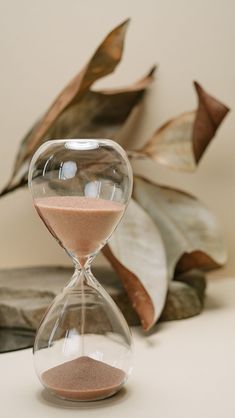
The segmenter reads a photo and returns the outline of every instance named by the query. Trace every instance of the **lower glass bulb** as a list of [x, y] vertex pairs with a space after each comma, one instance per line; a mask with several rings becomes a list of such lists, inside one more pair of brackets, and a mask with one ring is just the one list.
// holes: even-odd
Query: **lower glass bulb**
[[131, 362], [132, 354], [132, 340], [129, 328], [122, 314], [111, 298], [94, 277], [89, 268], [78, 270], [76, 269], [71, 281], [55, 299], [47, 311], [40, 325], [35, 339], [34, 350], [34, 358], [36, 371], [42, 383], [51, 393], [65, 399], [84, 401], [101, 399], [111, 396], [119, 390], [127, 380], [132, 368]]

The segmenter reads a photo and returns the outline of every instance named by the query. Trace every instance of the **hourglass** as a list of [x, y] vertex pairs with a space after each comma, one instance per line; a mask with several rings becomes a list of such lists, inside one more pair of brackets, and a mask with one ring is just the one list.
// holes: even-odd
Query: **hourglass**
[[96, 400], [108, 397], [119, 391], [126, 381], [131, 370], [132, 339], [129, 328], [122, 314], [111, 298], [95, 278], [90, 270], [91, 262], [108, 240], [123, 216], [132, 191], [132, 171], [124, 150], [116, 143], [110, 140], [83, 139], [71, 140], [51, 140], [45, 143], [37, 150], [32, 159], [29, 171], [29, 185], [37, 212], [49, 231], [72, 259], [75, 269], [74, 273], [70, 281], [49, 307], [42, 320], [36, 335], [34, 347], [35, 368], [41, 382], [48, 391], [64, 399], [80, 401]]

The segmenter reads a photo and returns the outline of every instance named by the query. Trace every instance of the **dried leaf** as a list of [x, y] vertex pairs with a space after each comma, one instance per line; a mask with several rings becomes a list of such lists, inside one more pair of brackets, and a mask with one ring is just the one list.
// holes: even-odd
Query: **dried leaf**
[[208, 94], [197, 82], [193, 82], [198, 96], [198, 107], [195, 121], [193, 129], [193, 151], [196, 163], [199, 162], [204, 152], [222, 121], [228, 112], [229, 108], [213, 97]]
[[121, 279], [133, 306], [140, 318], [143, 327], [146, 331], [151, 328], [159, 317], [165, 304], [166, 295], [168, 286], [165, 253], [161, 237], [155, 224], [149, 216], [135, 201], [131, 200], [126, 213], [121, 223], [113, 235], [109, 243], [109, 246], [105, 248], [104, 253], [111, 263]]
[[60, 94], [43, 117], [36, 126], [32, 134], [25, 145], [27, 145], [23, 155], [22, 154], [18, 156], [18, 164], [32, 154], [38, 146], [44, 136], [55, 120], [68, 106], [79, 100], [95, 81], [113, 72], [120, 61], [122, 56], [125, 35], [129, 20], [127, 20], [110, 32], [98, 48], [86, 66], [65, 88]]
[[[147, 75], [137, 82], [130, 86], [116, 90], [106, 90], [105, 92], [91, 91], [87, 92], [80, 102], [68, 107], [54, 122], [52, 126], [48, 131], [46, 136], [43, 140], [64, 138], [103, 138], [116, 139], [117, 132], [119, 132], [133, 109], [140, 101], [146, 89], [152, 82], [154, 77], [155, 67], [153, 67]], [[30, 159], [23, 166], [17, 180], [16, 185], [12, 179], [10, 185], [0, 193], [1, 196], [17, 188], [27, 184], [28, 168]]]
[[169, 278], [173, 278], [175, 269], [179, 272], [188, 270], [194, 268], [198, 268], [207, 270], [221, 266], [225, 263], [227, 257], [226, 252], [218, 223], [213, 214], [196, 199], [190, 195], [174, 189], [157, 185], [139, 177], [135, 177], [134, 184], [133, 196], [136, 200], [147, 212], [158, 227], [164, 243], [167, 259]]
[[154, 67], [146, 76], [134, 84], [118, 90], [94, 91], [88, 91], [80, 101], [76, 102], [64, 111], [61, 115], [55, 122], [47, 134], [47, 138], [106, 138], [115, 139], [118, 131], [119, 131], [134, 107], [141, 99], [145, 90], [153, 82]]
[[[15, 186], [14, 181], [17, 174], [22, 167], [25, 161], [30, 158], [34, 152], [43, 141], [45, 137], [57, 118], [69, 107], [80, 101], [94, 82], [100, 78], [113, 72], [121, 59], [123, 50], [125, 35], [129, 20], [127, 20], [110, 32], [98, 48], [86, 66], [66, 87], [60, 94], [43, 117], [35, 125], [31, 131], [27, 134], [22, 143], [16, 159], [12, 176], [8, 184], [2, 193], [3, 196], [10, 188]], [[22, 182], [22, 175], [21, 178], [18, 182]]]
[[205, 92], [205, 90], [196, 82], [194, 83], [198, 97], [198, 107], [196, 111], [188, 112], [181, 115], [169, 121], [159, 128], [141, 150], [138, 151], [136, 156], [147, 156], [162, 164], [174, 169], [189, 171], [194, 171], [208, 145], [214, 136], [219, 126], [229, 110], [225, 105]]

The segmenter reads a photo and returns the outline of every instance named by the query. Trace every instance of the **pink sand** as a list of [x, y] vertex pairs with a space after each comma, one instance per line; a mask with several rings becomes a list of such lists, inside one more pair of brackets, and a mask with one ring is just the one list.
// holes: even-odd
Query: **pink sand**
[[44, 384], [50, 391], [61, 397], [69, 399], [88, 401], [106, 398], [112, 395], [121, 389], [126, 379], [126, 374], [120, 369], [109, 365], [103, 362], [95, 360], [87, 356], [83, 356], [71, 361], [66, 362], [53, 368], [49, 369], [43, 373], [41, 377]]
[[34, 202], [37, 211], [51, 233], [60, 243], [64, 248], [73, 253], [78, 257], [85, 257], [97, 251], [105, 242], [117, 224], [123, 213], [124, 209], [124, 205], [120, 203], [108, 200], [91, 198], [76, 196], [50, 196], [52, 197], [37, 198]]

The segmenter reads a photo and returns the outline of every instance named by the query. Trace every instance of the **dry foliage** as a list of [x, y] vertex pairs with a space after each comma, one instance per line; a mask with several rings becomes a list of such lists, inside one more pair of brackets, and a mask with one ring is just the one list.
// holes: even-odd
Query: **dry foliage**
[[[109, 245], [104, 250], [104, 254], [111, 263], [122, 281], [132, 304], [140, 318], [144, 329], [149, 330], [158, 319], [164, 306], [169, 280], [173, 279], [176, 273], [196, 268], [207, 270], [223, 265], [226, 261], [226, 253], [218, 224], [214, 216], [194, 197], [177, 190], [152, 183], [145, 179], [135, 176], [134, 181], [133, 197], [123, 221], [112, 237]], [[113, 72], [122, 58], [126, 31], [129, 21], [127, 20], [112, 30], [102, 42], [86, 65], [62, 91], [43, 116], [31, 129], [22, 141], [16, 158], [11, 178], [0, 194], [2, 196], [26, 184], [29, 164], [31, 157], [40, 144], [47, 140], [58, 138], [105, 138], [117, 139], [121, 129], [153, 80], [155, 66], [145, 76], [135, 83], [122, 89], [115, 89], [103, 91], [92, 90], [92, 86], [95, 81]], [[140, 158], [151, 159], [172, 169], [194, 171], [228, 110], [226, 106], [206, 92], [199, 84], [194, 82], [198, 100], [197, 110], [185, 113], [167, 122], [157, 130], [140, 150], [127, 151], [131, 159]]]

